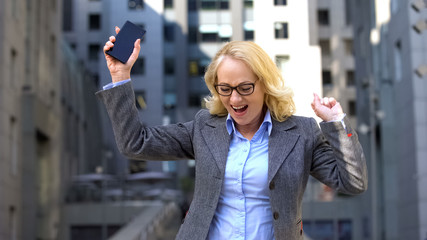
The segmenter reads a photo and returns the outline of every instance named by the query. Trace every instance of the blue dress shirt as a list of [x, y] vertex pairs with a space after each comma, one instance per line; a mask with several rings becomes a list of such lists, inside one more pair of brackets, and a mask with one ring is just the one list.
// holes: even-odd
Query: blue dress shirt
[[243, 239], [270, 240], [274, 239], [273, 219], [269, 200], [268, 179], [268, 140], [272, 127], [270, 112], [267, 110], [264, 120], [256, 133], [250, 141], [245, 138], [238, 132], [230, 115], [228, 115], [226, 124], [228, 132], [232, 136], [226, 165], [225, 176], [218, 205], [214, 217], [212, 221], [207, 239], [211, 240], [222, 239]]

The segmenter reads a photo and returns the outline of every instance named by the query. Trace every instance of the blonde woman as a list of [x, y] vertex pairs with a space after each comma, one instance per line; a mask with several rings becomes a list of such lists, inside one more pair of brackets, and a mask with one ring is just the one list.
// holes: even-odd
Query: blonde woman
[[[97, 94], [105, 105], [111, 119], [118, 147], [123, 154], [134, 159], [168, 160], [177, 159], [195, 159], [195, 190], [192, 203], [176, 238], [184, 240], [217, 239], [303, 239], [302, 220], [302, 197], [310, 174], [331, 188], [349, 194], [359, 194], [367, 189], [367, 173], [364, 155], [356, 133], [351, 127], [339, 103], [333, 98], [319, 98], [315, 93], [312, 108], [323, 121], [320, 128], [314, 119], [294, 116], [295, 107], [292, 90], [287, 87], [274, 63], [260, 47], [252, 42], [228, 42], [214, 57], [205, 74], [205, 80], [211, 94], [206, 100], [207, 110], [200, 110], [193, 121], [165, 126], [145, 127], [140, 122], [134, 101], [134, 95], [130, 78], [130, 70], [139, 53], [140, 45], [137, 39], [131, 59], [124, 65], [105, 54], [114, 87], [108, 86]], [[104, 46], [104, 52], [114, 46], [115, 39], [113, 35]]]

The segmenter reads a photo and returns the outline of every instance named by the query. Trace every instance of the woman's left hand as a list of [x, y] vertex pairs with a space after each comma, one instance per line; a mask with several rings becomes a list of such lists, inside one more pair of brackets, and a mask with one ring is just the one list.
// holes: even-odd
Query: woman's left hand
[[326, 122], [335, 120], [339, 120], [341, 119], [343, 114], [343, 110], [339, 102], [337, 102], [335, 98], [329, 97], [324, 97], [322, 100], [315, 92], [313, 101], [311, 105], [316, 115], [324, 121]]

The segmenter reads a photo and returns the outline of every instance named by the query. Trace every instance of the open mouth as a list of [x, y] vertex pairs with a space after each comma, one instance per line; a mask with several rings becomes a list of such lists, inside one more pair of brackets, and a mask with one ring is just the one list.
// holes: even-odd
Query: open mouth
[[232, 106], [233, 110], [237, 113], [241, 113], [245, 111], [248, 107], [248, 105], [243, 105], [245, 106], [237, 106], [239, 107], [235, 106]]

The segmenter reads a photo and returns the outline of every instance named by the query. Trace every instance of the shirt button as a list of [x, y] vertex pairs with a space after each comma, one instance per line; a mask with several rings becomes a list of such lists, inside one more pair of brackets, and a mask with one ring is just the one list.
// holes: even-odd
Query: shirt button
[[273, 217], [276, 221], [279, 217], [279, 213], [275, 211], [273, 214]]
[[269, 189], [272, 190], [275, 188], [275, 182], [273, 181], [271, 181], [269, 185]]

